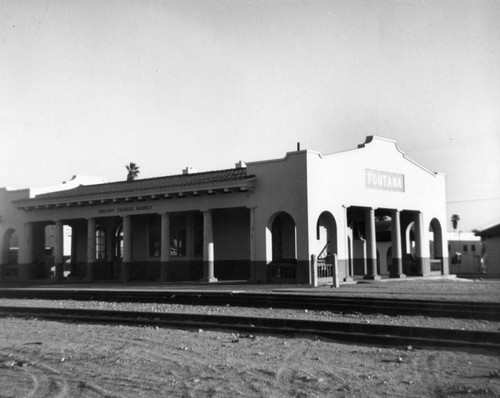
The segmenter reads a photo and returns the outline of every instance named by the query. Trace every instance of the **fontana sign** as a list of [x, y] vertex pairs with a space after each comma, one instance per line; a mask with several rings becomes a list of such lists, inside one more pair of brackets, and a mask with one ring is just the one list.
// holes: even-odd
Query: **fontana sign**
[[393, 173], [382, 171], [366, 169], [365, 174], [366, 187], [371, 189], [375, 189], [392, 191], [405, 192], [405, 186], [404, 175], [402, 174]]

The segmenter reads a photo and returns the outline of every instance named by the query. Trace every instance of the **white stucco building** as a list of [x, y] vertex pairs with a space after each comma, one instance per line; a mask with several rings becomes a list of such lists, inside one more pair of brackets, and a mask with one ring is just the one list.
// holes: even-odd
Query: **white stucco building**
[[[58, 278], [63, 278], [64, 247], [63, 226], [71, 226], [71, 278], [89, 280], [212, 281], [221, 280], [246, 280], [253, 283], [312, 283], [311, 262], [318, 259], [320, 277], [330, 279], [332, 263], [337, 259], [341, 278], [348, 280], [354, 276], [377, 280], [381, 274], [391, 276], [445, 274], [449, 273], [446, 235], [443, 229], [446, 225], [445, 177], [441, 174], [433, 172], [409, 159], [394, 141], [373, 136], [353, 150], [326, 155], [306, 150], [290, 152], [282, 159], [237, 164], [233, 169], [184, 174], [131, 181], [82, 185], [73, 188], [30, 196], [29, 190], [0, 190], [0, 235], [2, 239], [2, 277], [24, 280], [48, 277], [47, 268], [53, 260]], [[51, 259], [46, 256], [45, 228], [54, 224], [55, 240]], [[18, 239], [17, 259], [13, 258], [12, 236]]]

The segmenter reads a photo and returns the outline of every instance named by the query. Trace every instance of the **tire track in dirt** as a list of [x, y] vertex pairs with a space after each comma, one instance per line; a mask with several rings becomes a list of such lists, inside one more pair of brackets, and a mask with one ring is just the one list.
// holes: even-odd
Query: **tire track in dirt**
[[436, 375], [437, 366], [436, 363], [436, 354], [431, 354], [426, 358], [427, 376], [432, 380], [432, 384], [438, 386], [433, 389], [433, 393], [436, 398], [445, 398], [448, 396], [440, 385], [439, 381]]
[[95, 397], [114, 397], [118, 398], [121, 395], [116, 395], [81, 378], [75, 378], [63, 373], [55, 368], [49, 363], [42, 361], [38, 358], [28, 360], [22, 347], [21, 352], [17, 352], [14, 348], [10, 353], [6, 355], [2, 352], [0, 356], [9, 358], [9, 363], [8, 371], [13, 372], [10, 376], [12, 391], [19, 393], [26, 398], [63, 398], [83, 395], [90, 398]]
[[289, 386], [289, 390], [285, 392], [290, 396], [296, 396], [300, 395], [305, 387], [307, 390], [307, 386], [312, 383], [316, 383], [322, 381], [322, 379], [317, 378], [310, 373], [303, 370], [301, 366], [302, 361], [307, 351], [304, 347], [300, 348], [291, 348], [284, 358], [281, 365], [276, 372], [275, 381], [275, 388], [279, 388], [282, 386]]

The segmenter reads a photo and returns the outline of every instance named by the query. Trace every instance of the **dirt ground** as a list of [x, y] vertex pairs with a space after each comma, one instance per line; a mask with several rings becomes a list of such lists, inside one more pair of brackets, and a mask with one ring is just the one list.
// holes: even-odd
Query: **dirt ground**
[[265, 336], [240, 335], [215, 331], [194, 330], [190, 331], [145, 327], [114, 326], [61, 323], [36, 320], [7, 319], [0, 319], [0, 397], [285, 397], [496, 397], [500, 396], [500, 358], [492, 353], [455, 351], [415, 350], [408, 347], [388, 348], [339, 344], [314, 338], [284, 338]]
[[[345, 344], [309, 337], [275, 337], [264, 335], [241, 335], [219, 331], [170, 329], [153, 327], [113, 326], [55, 322], [32, 319], [0, 318], [0, 397], [386, 397], [500, 397], [500, 357], [498, 352], [422, 349], [411, 347], [379, 347]], [[377, 315], [345, 314], [299, 310], [247, 309], [228, 307], [199, 307], [144, 304], [27, 300], [0, 300], [0, 305], [30, 305], [156, 311], [196, 312], [323, 319], [329, 320], [498, 331], [500, 327], [498, 322], [419, 317], [390, 317]], [[449, 284], [414, 288], [414, 292], [424, 294], [468, 296], [492, 295], [500, 285], [494, 283], [482, 288], [480, 284]], [[408, 284], [405, 290], [408, 294], [412, 285]], [[391, 289], [403, 289], [394, 284]]]

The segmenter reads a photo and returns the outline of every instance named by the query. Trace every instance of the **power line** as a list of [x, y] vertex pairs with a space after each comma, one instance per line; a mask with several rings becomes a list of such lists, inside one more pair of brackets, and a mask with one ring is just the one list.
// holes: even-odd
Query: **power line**
[[452, 201], [448, 201], [445, 203], [457, 203], [468, 202], [483, 201], [492, 200], [496, 200], [500, 199], [500, 197], [492, 197], [490, 198], [483, 198], [471, 199]]

